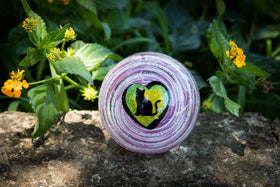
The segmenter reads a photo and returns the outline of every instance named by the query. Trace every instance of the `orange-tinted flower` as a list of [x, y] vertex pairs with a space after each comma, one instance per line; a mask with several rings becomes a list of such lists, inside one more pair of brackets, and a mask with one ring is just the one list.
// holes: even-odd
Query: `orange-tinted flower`
[[23, 80], [22, 82], [22, 86], [26, 89], [30, 88], [29, 87], [29, 85], [26, 80]]
[[[62, 1], [64, 5], [68, 5], [70, 2], [70, 0], [60, 0], [58, 1]], [[51, 3], [55, 0], [48, 0], [49, 3]]]
[[14, 71], [12, 71], [10, 77], [12, 78], [10, 79], [9, 79], [5, 82], [3, 87], [1, 88], [1, 92], [5, 94], [10, 97], [14, 97], [16, 98], [20, 97], [22, 88], [23, 86], [26, 90], [29, 86], [25, 79], [21, 83], [21, 81], [24, 77], [24, 70], [20, 71], [19, 68], [17, 73], [14, 73]]
[[231, 49], [230, 51], [228, 50], [226, 51], [226, 55], [232, 60], [235, 65], [239, 68], [245, 65], [245, 60], [246, 56], [243, 54], [243, 50], [237, 46], [234, 42], [235, 41], [230, 41], [229, 44], [231, 45]]
[[61, 0], [59, 1], [63, 1], [64, 5], [68, 5], [70, 2], [70, 0]]
[[3, 86], [1, 89], [1, 91], [4, 95], [5, 94], [10, 97], [13, 97], [13, 94], [11, 90], [7, 89]]
[[22, 83], [16, 80], [8, 79], [4, 84], [4, 85], [1, 89], [2, 93], [3, 93], [10, 97], [16, 97], [16, 98], [20, 97], [22, 88]]
[[24, 78], [24, 74], [22, 74], [26, 71], [25, 70], [21, 70], [20, 72], [19, 68], [16, 74], [15, 73], [13, 70], [10, 74], [10, 77], [13, 79], [15, 79], [19, 81], [23, 79]]

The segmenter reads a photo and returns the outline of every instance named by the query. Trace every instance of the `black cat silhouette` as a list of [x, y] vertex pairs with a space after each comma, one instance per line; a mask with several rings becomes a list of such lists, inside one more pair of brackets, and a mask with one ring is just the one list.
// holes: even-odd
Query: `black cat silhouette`
[[[128, 86], [126, 90], [124, 92], [122, 96], [122, 102], [124, 109], [129, 116], [136, 122], [140, 125], [147, 129], [155, 129], [164, 117], [168, 110], [169, 106], [169, 102], [170, 96], [168, 90], [165, 85], [160, 82], [156, 81], [152, 81], [145, 86], [148, 90], [154, 86], [158, 85], [163, 87], [166, 91], [168, 95], [165, 108], [161, 111], [160, 115], [158, 109], [158, 104], [159, 102], [163, 102], [162, 100], [158, 100], [157, 102], [158, 103], [149, 101], [149, 98], [145, 98], [145, 91], [148, 91], [144, 88], [136, 88], [135, 93], [135, 100], [137, 104], [136, 112], [132, 113], [130, 108], [128, 107], [127, 102], [127, 92], [132, 85]], [[141, 118], [142, 114], [144, 116], [155, 115], [153, 116], [158, 115], [157, 118], [151, 121], [146, 122], [150, 124], [143, 124], [137, 120], [136, 116]], [[156, 112], [153, 113], [154, 109]]]
[[162, 101], [161, 100], [157, 100], [154, 104], [156, 110], [153, 114], [153, 106], [152, 102], [147, 99], [144, 95], [145, 91], [145, 89], [142, 90], [138, 88], [136, 90], [136, 97], [137, 109], [135, 115], [138, 116], [140, 115], [145, 116], [153, 116], [157, 114], [158, 112], [158, 108], [157, 104]]

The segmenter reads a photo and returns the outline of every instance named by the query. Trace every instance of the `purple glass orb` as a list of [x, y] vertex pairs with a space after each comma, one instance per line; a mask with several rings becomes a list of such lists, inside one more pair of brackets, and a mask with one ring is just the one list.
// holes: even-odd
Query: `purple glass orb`
[[99, 97], [99, 109], [102, 122], [108, 132], [115, 141], [123, 147], [134, 152], [149, 154], [161, 153], [169, 150], [182, 142], [190, 133], [194, 127], [199, 113], [200, 105], [200, 100], [198, 88], [192, 75], [180, 62], [166, 55], [150, 52], [143, 52], [128, 57], [124, 59], [111, 69], [111, 70], [106, 76], [102, 84]]

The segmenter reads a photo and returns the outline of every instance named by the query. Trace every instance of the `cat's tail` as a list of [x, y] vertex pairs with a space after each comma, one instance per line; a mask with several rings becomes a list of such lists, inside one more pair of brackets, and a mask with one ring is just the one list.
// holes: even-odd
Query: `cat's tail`
[[155, 113], [151, 114], [154, 115], [156, 115], [158, 112], [158, 106], [157, 106], [160, 101], [161, 103], [161, 100], [157, 100], [154, 105], [156, 110]]

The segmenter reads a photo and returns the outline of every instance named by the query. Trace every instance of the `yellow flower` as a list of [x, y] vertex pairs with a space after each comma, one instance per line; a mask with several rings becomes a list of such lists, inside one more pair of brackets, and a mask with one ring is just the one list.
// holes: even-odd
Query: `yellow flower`
[[71, 26], [67, 31], [66, 29], [65, 36], [64, 37], [65, 41], [72, 41], [76, 40], [76, 36], [75, 32]]
[[22, 88], [23, 86], [26, 90], [29, 86], [25, 79], [21, 83], [21, 81], [24, 77], [23, 72], [24, 74], [24, 70], [20, 71], [19, 68], [17, 73], [14, 73], [14, 71], [12, 71], [10, 77], [12, 78], [10, 79], [9, 79], [5, 82], [3, 87], [1, 88], [1, 92], [5, 94], [10, 97], [14, 97], [16, 98], [20, 97]]
[[202, 104], [202, 107], [203, 111], [210, 111], [212, 106], [212, 101], [211, 103], [210, 99], [206, 99], [208, 100], [204, 100]]
[[230, 41], [229, 44], [231, 45], [231, 49], [230, 51], [228, 50], [226, 51], [226, 55], [232, 60], [235, 65], [239, 68], [245, 65], [246, 65], [245, 60], [246, 56], [243, 54], [243, 50], [237, 46], [234, 42], [235, 41]]
[[72, 48], [67, 48], [67, 51], [65, 52], [64, 53], [65, 56], [68, 57], [74, 57], [76, 52], [77, 51]]
[[96, 90], [92, 87], [89, 85], [88, 87], [83, 89], [84, 90], [79, 90], [82, 92], [82, 96], [84, 96], [84, 99], [87, 100], [94, 101], [94, 99], [98, 98], [98, 97], [97, 93], [98, 94], [97, 90]]
[[47, 55], [48, 59], [53, 62], [60, 60], [62, 60], [62, 53], [59, 48], [54, 47], [56, 48], [51, 49], [50, 53]]
[[31, 33], [35, 30], [38, 24], [37, 21], [37, 19], [31, 18], [26, 18], [24, 22], [23, 20], [23, 24], [22, 27], [26, 30]]

